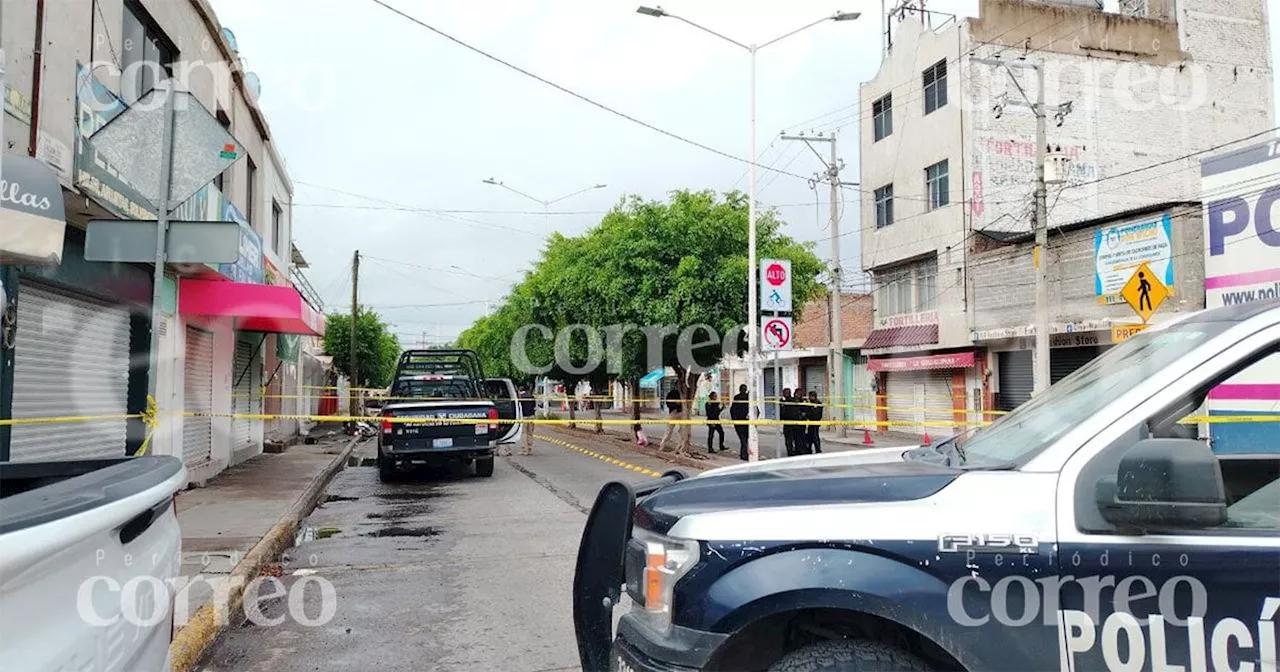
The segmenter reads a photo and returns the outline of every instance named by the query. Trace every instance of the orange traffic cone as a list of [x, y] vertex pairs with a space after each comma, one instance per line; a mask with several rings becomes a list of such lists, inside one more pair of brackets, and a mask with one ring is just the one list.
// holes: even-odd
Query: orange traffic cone
[[864, 428], [864, 436], [863, 445], [874, 445], [874, 442], [871, 436], [869, 429]]
[[931, 446], [931, 439], [926, 429], [923, 437], [923, 441], [922, 445], [927, 446]]

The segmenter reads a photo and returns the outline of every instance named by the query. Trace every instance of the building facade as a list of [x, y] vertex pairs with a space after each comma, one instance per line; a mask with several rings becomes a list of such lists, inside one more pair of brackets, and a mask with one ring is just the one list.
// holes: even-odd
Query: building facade
[[[99, 0], [90, 12], [66, 12], [33, 0], [6, 0], [2, 40], [8, 59], [5, 156], [32, 156], [47, 167], [64, 197], [62, 241], [49, 237], [50, 254], [7, 254], [1, 237], [2, 278], [9, 293], [4, 332], [9, 335], [0, 369], [0, 417], [82, 416], [96, 419], [68, 423], [17, 425], [0, 432], [0, 459], [26, 460], [135, 454], [150, 435], [147, 451], [184, 456], [192, 482], [202, 482], [227, 467], [262, 452], [265, 432], [297, 430], [296, 424], [274, 428], [233, 414], [262, 412], [264, 383], [281, 390], [296, 388], [298, 348], [280, 347], [276, 334], [317, 335], [324, 329], [321, 314], [292, 287], [291, 182], [257, 99], [257, 77], [243, 70], [232, 32], [222, 27], [207, 0]], [[157, 358], [150, 357], [153, 265], [86, 260], [84, 231], [91, 219], [156, 219], [156, 207], [97, 152], [89, 138], [101, 127], [147, 97], [166, 78], [222, 125], [241, 147], [235, 162], [176, 209], [175, 220], [224, 222], [239, 231], [240, 255], [231, 263], [166, 265], [160, 296]], [[148, 377], [156, 367], [155, 400], [161, 422], [153, 434], [139, 416], [148, 406]], [[38, 23], [45, 41], [34, 49]]]
[[[1034, 114], [1022, 104], [1034, 103], [1043, 78], [1048, 144], [1068, 160], [1065, 169], [1048, 174], [1048, 228], [1054, 230], [1167, 203], [1198, 199], [1198, 164], [1188, 156], [1271, 128], [1274, 109], [1265, 3], [1260, 0], [1154, 0], [1116, 14], [1076, 3], [982, 0], [978, 18], [936, 21], [909, 2], [889, 20], [892, 40], [877, 76], [861, 86], [862, 263], [875, 282], [875, 327], [864, 347], [890, 427], [923, 434], [928, 427], [944, 433], [989, 410], [991, 401], [984, 346], [973, 341], [979, 314], [1017, 293], [981, 287], [977, 258], [991, 247], [1018, 241], [1033, 231], [1036, 143]], [[987, 59], [1035, 65], [1035, 69], [990, 64]], [[1032, 311], [1015, 321], [1033, 323]], [[1067, 324], [1066, 316], [1052, 316], [1051, 322]], [[1029, 246], [1016, 246], [1031, 262]]]

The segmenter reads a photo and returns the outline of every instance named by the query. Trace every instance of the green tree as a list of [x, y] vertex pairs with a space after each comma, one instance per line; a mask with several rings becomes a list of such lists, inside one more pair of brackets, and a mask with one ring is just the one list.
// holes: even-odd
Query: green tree
[[385, 387], [390, 384], [401, 350], [398, 340], [389, 327], [375, 311], [361, 306], [358, 312], [356, 327], [356, 348], [359, 370], [358, 375], [353, 376], [350, 367], [351, 317], [349, 313], [332, 313], [327, 315], [324, 345], [326, 353], [333, 357], [335, 368], [357, 387]]

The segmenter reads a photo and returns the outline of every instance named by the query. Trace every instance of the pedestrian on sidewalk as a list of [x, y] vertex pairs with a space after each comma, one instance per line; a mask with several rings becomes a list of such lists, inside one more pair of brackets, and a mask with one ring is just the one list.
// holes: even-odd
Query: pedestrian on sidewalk
[[[806, 436], [806, 452], [812, 454], [818, 454], [822, 453], [821, 447], [820, 430], [820, 425], [815, 424], [807, 427]], [[823, 408], [816, 391], [810, 391], [808, 394], [808, 400], [807, 419], [815, 422], [823, 420]]]
[[725, 435], [722, 426], [720, 422], [721, 406], [716, 392], [711, 391], [704, 406], [704, 412], [707, 420], [708, 430], [707, 448], [709, 453], [714, 453], [713, 443], [713, 439], [718, 433], [719, 439], [719, 451], [725, 451]]
[[679, 419], [682, 408], [682, 400], [679, 393], [678, 388], [672, 388], [666, 396], [667, 423], [662, 437], [660, 441], [660, 451], [666, 452], [666, 446], [668, 439], [674, 437], [676, 425], [670, 421]]
[[789, 423], [799, 419], [793, 397], [791, 388], [784, 388], [779, 399], [779, 406], [778, 419], [783, 423], [781, 430], [783, 435], [786, 453], [788, 457], [798, 455], [799, 451], [796, 438], [796, 426]]
[[533, 455], [534, 433], [534, 423], [530, 421], [534, 418], [536, 411], [536, 401], [530, 391], [525, 387], [521, 387], [518, 395], [521, 412], [524, 418], [522, 430], [523, 438], [523, 448], [521, 452], [522, 455]]
[[[731, 420], [738, 421], [748, 420], [748, 405], [749, 397], [747, 391], [747, 385], [741, 384], [738, 389], [738, 393], [733, 398], [729, 411]], [[748, 425], [734, 423], [734, 429], [740, 443], [740, 459], [744, 461], [748, 460], [748, 442], [749, 430]]]

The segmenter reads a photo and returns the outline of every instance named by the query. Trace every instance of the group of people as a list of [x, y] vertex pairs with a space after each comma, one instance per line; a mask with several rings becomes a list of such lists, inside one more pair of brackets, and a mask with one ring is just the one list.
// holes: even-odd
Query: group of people
[[[795, 394], [788, 388], [783, 390], [779, 403], [780, 411], [779, 418], [783, 423], [783, 433], [787, 456], [821, 453], [820, 426], [800, 424], [805, 421], [821, 421], [823, 417], [823, 406], [815, 391], [809, 391], [807, 398], [797, 390]], [[708, 425], [708, 453], [716, 453], [715, 440], [718, 435], [720, 451], [725, 451], [725, 436], [720, 417], [723, 409], [716, 392], [710, 392], [704, 410]], [[749, 419], [748, 404], [749, 398], [746, 385], [741, 385], [729, 408], [730, 419], [737, 421]], [[733, 424], [740, 443], [739, 455], [741, 460], [747, 460], [748, 424]], [[677, 397], [675, 412], [679, 410]]]

